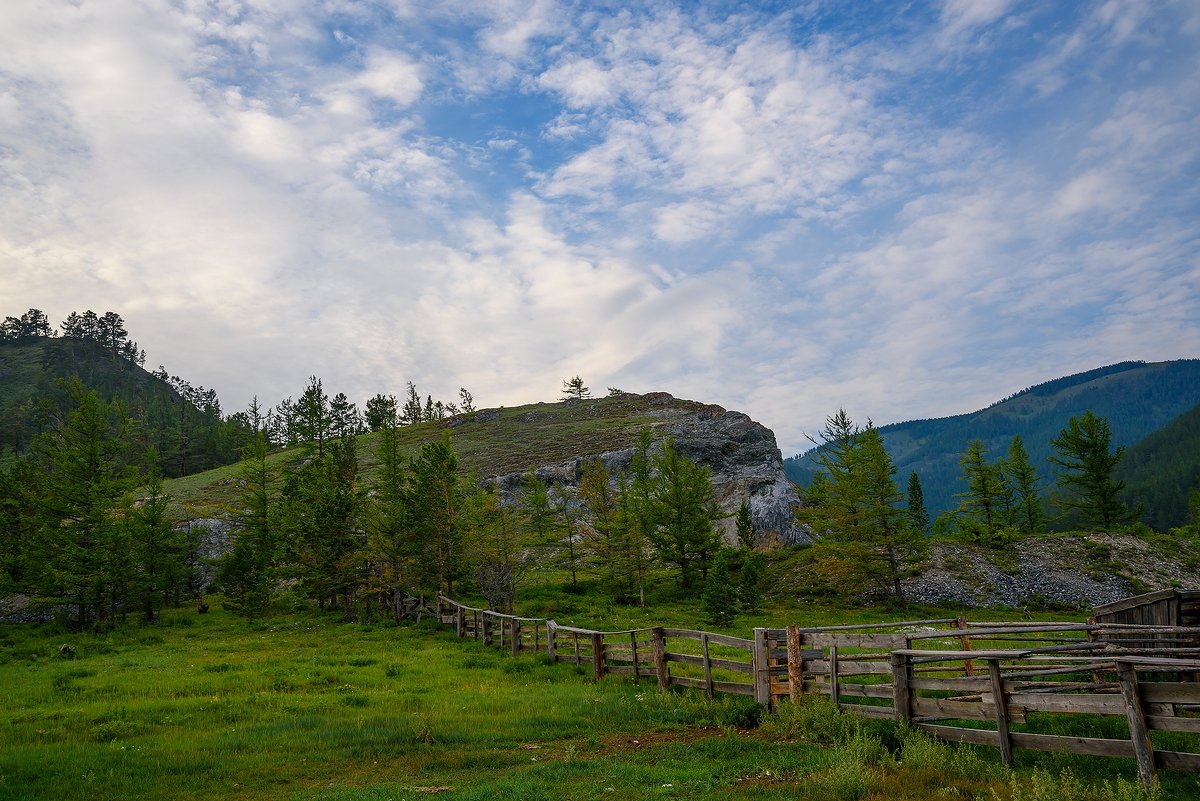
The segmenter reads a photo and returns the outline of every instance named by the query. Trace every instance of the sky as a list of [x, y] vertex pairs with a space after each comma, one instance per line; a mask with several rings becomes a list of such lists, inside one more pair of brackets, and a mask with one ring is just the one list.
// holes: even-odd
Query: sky
[[1034, 383], [1124, 360], [1200, 357], [1200, 5], [1193, 0], [1065, 2], [975, 0], [787, 3], [330, 0], [5, 0], [0, 17], [0, 317], [39, 307], [58, 323], [72, 310], [118, 311], [154, 365], [218, 392], [226, 413], [300, 394], [311, 374], [361, 404], [375, 393], [403, 395], [406, 383], [447, 402], [467, 386], [480, 408], [559, 399], [564, 379], [580, 375], [594, 393], [662, 391], [742, 411], [773, 429], [785, 456], [801, 451], [835, 409], [881, 424], [973, 411]]

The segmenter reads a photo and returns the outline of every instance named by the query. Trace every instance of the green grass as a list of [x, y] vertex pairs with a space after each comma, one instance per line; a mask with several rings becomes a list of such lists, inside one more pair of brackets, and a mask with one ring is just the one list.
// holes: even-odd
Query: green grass
[[[705, 700], [699, 693], [658, 693], [652, 684], [613, 676], [594, 684], [583, 669], [530, 656], [516, 658], [431, 628], [343, 625], [313, 614], [247, 622], [217, 609], [205, 616], [175, 610], [154, 626], [130, 625], [102, 636], [70, 634], [52, 626], [0, 626], [0, 799], [168, 798], [305, 799], [502, 799], [783, 798], [826, 799], [962, 797], [1030, 798], [1061, 783], [1064, 769], [1079, 777], [1079, 800], [1116, 798], [1101, 785], [1133, 781], [1132, 760], [1091, 760], [1021, 752], [1021, 769], [1011, 778], [990, 749], [966, 749], [920, 740], [889, 723], [855, 721], [814, 703], [785, 708], [756, 731], [737, 729], [751, 707], [746, 699]], [[1194, 776], [1167, 775], [1164, 798], [1193, 798], [1200, 787]], [[58, 656], [64, 642], [76, 647], [74, 660]]]
[[[402, 452], [414, 457], [422, 446], [441, 437], [444, 430], [449, 430], [462, 471], [482, 476], [493, 476], [528, 470], [531, 466], [551, 465], [571, 460], [582, 454], [596, 454], [634, 446], [641, 429], [660, 427], [670, 414], [695, 413], [688, 401], [674, 401], [667, 405], [648, 401], [636, 395], [566, 403], [540, 403], [511, 408], [483, 410], [467, 415], [451, 428], [448, 420], [405, 426], [399, 428], [399, 441]], [[238, 508], [241, 489], [237, 482], [240, 466], [232, 465], [166, 482], [166, 490], [173, 498], [172, 514], [178, 518], [216, 515]], [[358, 440], [360, 467], [369, 479], [375, 469], [378, 434], [363, 434]], [[277, 473], [307, 457], [303, 448], [292, 448], [269, 455], [268, 462]]]

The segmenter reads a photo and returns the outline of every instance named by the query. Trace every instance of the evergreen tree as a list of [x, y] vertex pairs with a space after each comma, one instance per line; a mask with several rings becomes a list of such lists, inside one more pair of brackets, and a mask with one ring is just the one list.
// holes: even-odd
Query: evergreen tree
[[402, 421], [407, 424], [415, 424], [424, 421], [424, 411], [418, 394], [415, 385], [411, 382], [407, 382], [406, 389], [406, 398], [401, 415]]
[[227, 599], [228, 605], [242, 614], [255, 615], [267, 610], [274, 592], [277, 576], [277, 514], [271, 486], [275, 477], [267, 462], [268, 446], [266, 436], [260, 431], [255, 437], [241, 466], [241, 475], [244, 485], [241, 501], [242, 510], [238, 518], [231, 548], [221, 557], [216, 582]]
[[748, 502], [744, 500], [741, 504], [736, 515], [736, 527], [738, 542], [741, 548], [745, 550], [754, 550], [756, 539], [751, 511]]
[[360, 590], [365, 581], [363, 559], [365, 536], [362, 524], [363, 494], [358, 484], [356, 439], [330, 441], [323, 455], [316, 455], [300, 469], [286, 476], [280, 504], [280, 529], [289, 577], [295, 579], [300, 590], [324, 608], [327, 603], [340, 605], [345, 620], [352, 619]]
[[584, 383], [582, 377], [576, 376], [563, 381], [563, 387], [562, 392], [564, 396], [564, 400], [575, 399], [581, 400], [590, 397], [591, 394], [589, 389]]
[[589, 525], [583, 528], [583, 545], [604, 588], [616, 601], [624, 600], [630, 583], [629, 564], [628, 520], [622, 512], [620, 495], [613, 486], [611, 473], [598, 458], [584, 464], [579, 487], [580, 498], [588, 513]]
[[366, 423], [370, 431], [374, 432], [394, 427], [398, 422], [398, 411], [396, 398], [392, 395], [377, 394], [366, 402], [365, 413]]
[[817, 568], [826, 572], [841, 586], [870, 587], [904, 602], [901, 580], [923, 557], [927, 549], [926, 537], [909, 524], [907, 510], [899, 506], [903, 498], [894, 481], [895, 468], [878, 431], [869, 423], [865, 429], [859, 429], [842, 409], [828, 419], [821, 435], [824, 442], [818, 455], [827, 475], [822, 481], [811, 484], [805, 496], [806, 504], [797, 513], [798, 519], [837, 547], [818, 551], [824, 562], [818, 562]]
[[408, 504], [412, 517], [412, 532], [420, 553], [420, 564], [425, 574], [425, 585], [438, 592], [453, 595], [455, 581], [461, 573], [463, 565], [461, 552], [463, 495], [457, 476], [457, 457], [451, 445], [448, 431], [444, 433], [443, 438], [425, 445], [418, 456], [411, 461], [409, 471]]
[[968, 530], [978, 539], [990, 541], [1000, 527], [999, 506], [1000, 502], [1001, 480], [999, 471], [987, 461], [985, 449], [981, 440], [975, 439], [969, 444], [966, 452], [960, 461], [967, 490], [959, 495], [961, 519], [968, 523]]
[[324, 392], [321, 380], [312, 375], [306, 388], [295, 407], [295, 426], [299, 441], [315, 448], [317, 457], [324, 457], [326, 443], [333, 433], [333, 423], [328, 396]]
[[701, 597], [702, 612], [706, 623], [722, 627], [731, 625], [736, 616], [738, 601], [737, 587], [732, 579], [730, 563], [730, 549], [720, 548], [714, 553]]
[[693, 589], [696, 571], [706, 572], [711, 555], [720, 547], [720, 535], [713, 523], [722, 516], [712, 485], [710, 471], [679, 453], [673, 439], [669, 438], [664, 442], [662, 452], [653, 458], [655, 476], [649, 499], [656, 525], [649, 537], [660, 559], [679, 568], [682, 587], [687, 590]]
[[185, 545], [182, 534], [174, 530], [166, 511], [170, 498], [164, 491], [161, 473], [157, 466], [157, 455], [151, 454], [148, 460], [152, 465], [145, 487], [145, 496], [128, 514], [126, 521], [136, 574], [129, 601], [141, 609], [144, 618], [148, 623], [154, 620], [158, 611], [170, 601], [184, 576]]
[[360, 433], [362, 426], [361, 416], [356, 405], [350, 401], [344, 393], [339, 392], [330, 403], [330, 429], [333, 436], [340, 438], [355, 436]]
[[743, 608], [752, 613], [760, 611], [762, 604], [762, 585], [765, 577], [766, 561], [762, 553], [750, 551], [743, 554], [742, 566], [737, 589], [737, 596]]
[[64, 607], [72, 616], [72, 624], [79, 629], [111, 618], [129, 586], [129, 539], [122, 518], [129, 502], [127, 494], [139, 481], [129, 462], [130, 421], [122, 404], [101, 402], [95, 391], [86, 391], [77, 380], [65, 386], [75, 408], [65, 413], [40, 442], [35, 456], [41, 473], [31, 499], [40, 523], [28, 564], [36, 566], [37, 575], [31, 586], [40, 600]]
[[929, 533], [930, 521], [929, 514], [925, 505], [923, 490], [917, 473], [913, 471], [909, 474], [907, 500], [907, 510], [909, 526], [915, 531], [923, 535]]
[[1067, 425], [1051, 443], [1056, 453], [1048, 457], [1050, 462], [1061, 469], [1057, 482], [1068, 494], [1056, 498], [1056, 502], [1066, 513], [1077, 512], [1081, 514], [1085, 523], [1106, 530], [1129, 519], [1129, 511], [1118, 497], [1124, 488], [1124, 482], [1114, 480], [1112, 473], [1124, 454], [1124, 448], [1111, 449], [1112, 434], [1107, 420], [1094, 414], [1090, 410], [1078, 417], [1070, 417]]
[[372, 594], [381, 598], [393, 620], [399, 622], [405, 615], [405, 597], [417, 591], [415, 560], [419, 556], [410, 529], [412, 517], [408, 503], [406, 473], [397, 430], [398, 422], [394, 414], [386, 418], [377, 443], [376, 459], [379, 467], [372, 488], [371, 500], [367, 510], [368, 554], [371, 564], [369, 589]]
[[563, 565], [570, 575], [569, 591], [574, 592], [579, 590], [578, 573], [580, 568], [581, 554], [578, 547], [578, 533], [576, 529], [576, 515], [571, 503], [570, 495], [560, 482], [554, 488], [551, 498], [555, 511], [555, 519], [559, 522], [561, 541], [564, 545]]
[[1012, 488], [1014, 503], [1013, 525], [1023, 533], [1031, 535], [1040, 533], [1044, 523], [1042, 504], [1038, 489], [1038, 478], [1036, 469], [1030, 462], [1020, 435], [1012, 438], [1005, 463], [1008, 486]]
[[468, 414], [473, 412], [476, 410], [473, 402], [473, 395], [464, 387], [460, 387], [459, 393], [460, 397], [460, 403], [461, 411]]

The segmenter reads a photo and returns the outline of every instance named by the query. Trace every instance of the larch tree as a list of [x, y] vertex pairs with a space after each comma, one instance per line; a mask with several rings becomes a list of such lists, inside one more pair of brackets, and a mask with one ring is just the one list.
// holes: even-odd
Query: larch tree
[[1054, 500], [1067, 513], [1078, 512], [1086, 524], [1106, 530], [1127, 520], [1130, 512], [1119, 498], [1125, 482], [1113, 479], [1113, 472], [1123, 456], [1124, 448], [1111, 448], [1112, 435], [1109, 421], [1088, 410], [1083, 415], [1069, 418], [1067, 425], [1051, 443], [1056, 452], [1047, 459], [1059, 469], [1058, 484], [1066, 492]]

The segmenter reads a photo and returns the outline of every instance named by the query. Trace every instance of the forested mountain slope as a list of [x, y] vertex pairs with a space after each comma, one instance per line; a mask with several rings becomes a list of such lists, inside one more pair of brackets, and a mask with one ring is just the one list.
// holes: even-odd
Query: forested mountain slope
[[[880, 431], [896, 465], [898, 480], [902, 487], [910, 471], [916, 471], [923, 486], [926, 504], [932, 516], [957, 506], [956, 494], [962, 491], [960, 459], [971, 440], [981, 439], [991, 460], [1004, 455], [1013, 436], [1020, 435], [1047, 489], [1054, 482], [1046, 458], [1051, 452], [1050, 442], [1062, 429], [1070, 418], [1089, 410], [1111, 422], [1114, 446], [1131, 446], [1200, 403], [1200, 360], [1192, 359], [1155, 363], [1125, 362], [1039, 384], [978, 411], [946, 418], [918, 420], [882, 426]], [[789, 477], [806, 486], [817, 467], [814, 451], [784, 461]]]
[[1200, 492], [1200, 404], [1176, 418], [1164, 428], [1154, 432], [1128, 449], [1116, 472], [1117, 478], [1126, 482], [1125, 498], [1131, 507], [1144, 506], [1142, 519], [1155, 530], [1161, 531], [1190, 522], [1189, 496], [1194, 491]]
[[104, 400], [119, 398], [137, 425], [139, 444], [157, 449], [165, 475], [184, 475], [234, 461], [243, 440], [238, 424], [222, 420], [215, 393], [162, 372], [150, 373], [125, 356], [95, 341], [68, 337], [39, 336], [0, 342], [0, 456], [25, 452], [31, 441], [70, 401], [64, 381], [77, 380]]

